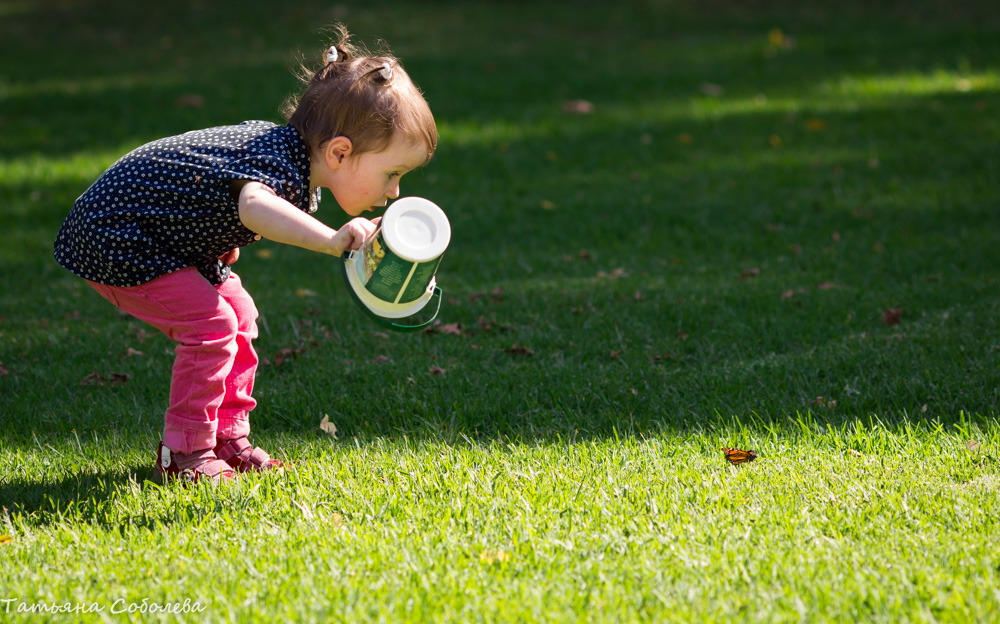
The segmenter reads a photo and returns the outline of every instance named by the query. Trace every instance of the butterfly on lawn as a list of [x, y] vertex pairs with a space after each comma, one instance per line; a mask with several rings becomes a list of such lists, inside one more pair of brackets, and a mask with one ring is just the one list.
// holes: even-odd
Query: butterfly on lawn
[[744, 450], [733, 448], [723, 447], [722, 450], [727, 461], [733, 465], [737, 466], [744, 463], [753, 462], [757, 457], [755, 450]]

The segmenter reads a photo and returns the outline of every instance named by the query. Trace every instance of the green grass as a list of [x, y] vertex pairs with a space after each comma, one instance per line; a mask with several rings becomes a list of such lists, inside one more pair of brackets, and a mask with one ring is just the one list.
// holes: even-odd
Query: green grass
[[[0, 581], [0, 619], [16, 621], [189, 620], [191, 614], [111, 614], [112, 608], [198, 602], [210, 621], [694, 621], [1000, 622], [998, 484], [1000, 353], [1000, 11], [993, 3], [865, 2], [383, 3], [335, 6], [309, 0], [279, 11], [272, 4], [63, 2], [0, 2], [0, 436]], [[253, 440], [294, 466], [285, 476], [248, 479], [228, 488], [160, 489], [147, 483], [169, 384], [172, 343], [119, 314], [51, 259], [51, 240], [74, 199], [119, 155], [145, 141], [211, 125], [270, 118], [297, 85], [290, 68], [322, 48], [321, 25], [340, 18], [365, 42], [384, 37], [425, 92], [439, 122], [441, 144], [431, 165], [404, 178], [403, 193], [431, 198], [448, 212], [454, 235], [438, 276], [446, 296], [441, 322], [460, 324], [461, 333], [385, 334], [353, 306], [332, 260], [266, 242], [247, 248], [236, 267], [262, 313]], [[103, 613], [16, 614], [19, 604], [103, 606]], [[755, 447], [761, 459], [737, 470], [722, 462], [719, 446]], [[344, 217], [328, 194], [318, 215], [335, 227]], [[562, 110], [568, 100], [589, 100], [594, 112], [578, 116]], [[317, 429], [324, 414], [339, 428], [336, 441]], [[882, 324], [887, 308], [901, 309], [901, 324]], [[178, 106], [178, 97], [201, 95], [201, 107]]]

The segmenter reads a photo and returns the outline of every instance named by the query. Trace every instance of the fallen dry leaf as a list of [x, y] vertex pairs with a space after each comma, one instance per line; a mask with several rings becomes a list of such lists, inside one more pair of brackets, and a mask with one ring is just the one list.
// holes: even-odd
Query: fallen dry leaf
[[882, 323], [888, 326], [893, 326], [898, 325], [901, 321], [901, 308], [886, 308], [883, 313]]
[[743, 271], [741, 275], [741, 280], [746, 280], [746, 279], [759, 276], [761, 272], [759, 268], [752, 268]]
[[286, 347], [279, 350], [274, 356], [272, 360], [273, 365], [278, 366], [282, 365], [285, 361], [296, 357], [305, 351], [305, 347], [294, 348]]
[[669, 359], [670, 357], [669, 353], [665, 353], [661, 355], [652, 356], [649, 360], [653, 363], [655, 363]]
[[263, 248], [255, 251], [254, 253], [255, 257], [266, 260], [273, 258], [273, 253], [271, 249]]
[[330, 422], [327, 414], [325, 414], [319, 425], [320, 430], [336, 439], [337, 439], [337, 429], [334, 423]]
[[296, 295], [301, 298], [312, 297], [316, 296], [316, 292], [309, 289], [304, 288], [300, 288], [295, 291]]
[[516, 355], [530, 356], [534, 354], [534, 351], [522, 345], [519, 345], [515, 343], [512, 347], [503, 349], [503, 351], [509, 354]]
[[8, 368], [4, 366], [2, 362], [0, 362], [0, 376], [5, 376], [9, 374], [9, 370]]
[[806, 121], [806, 126], [808, 130], [813, 131], [819, 131], [824, 129], [827, 127], [827, 123], [825, 120], [817, 118], [811, 118]]
[[818, 284], [816, 288], [820, 290], [829, 290], [838, 288], [835, 283], [829, 282], [823, 282], [825, 283]]
[[542, 200], [540, 203], [540, 207], [545, 210], [549, 210], [549, 211], [557, 209], [557, 205], [553, 202], [549, 200]]
[[464, 334], [461, 328], [461, 324], [457, 322], [454, 323], [443, 324], [436, 328], [436, 332], [437, 331], [443, 334], [461, 336]]
[[101, 375], [95, 371], [85, 376], [80, 385], [92, 385], [103, 386], [107, 384], [112, 387], [117, 386], [124, 386], [129, 378], [128, 374], [112, 372], [109, 378]]
[[0, 534], [0, 545], [4, 545], [12, 543], [14, 541], [12, 537], [6, 534]]
[[600, 278], [611, 279], [616, 279], [624, 277], [627, 277], [628, 274], [624, 268], [620, 267], [613, 270], [609, 273], [603, 271], [599, 271], [596, 276]]
[[968, 449], [971, 451], [975, 451], [979, 450], [980, 446], [981, 446], [979, 442], [974, 440], [969, 440], [966, 444]]
[[131, 347], [129, 347], [124, 357], [140, 356], [144, 356], [144, 353]]
[[594, 113], [594, 105], [590, 101], [579, 99], [581, 100], [571, 100], [563, 103], [563, 111], [571, 114], [584, 115]]
[[204, 108], [204, 97], [197, 94], [186, 94], [180, 96], [175, 99], [175, 106], [179, 108]]
[[704, 82], [699, 85], [699, 91], [704, 94], [713, 97], [718, 97], [724, 94], [725, 90], [723, 86], [717, 84], [706, 82]]
[[443, 375], [447, 372], [445, 369], [435, 365], [428, 368], [429, 372], [433, 375]]
[[378, 363], [380, 363], [391, 362], [392, 360], [389, 356], [383, 355], [378, 355], [373, 358], [373, 362]]

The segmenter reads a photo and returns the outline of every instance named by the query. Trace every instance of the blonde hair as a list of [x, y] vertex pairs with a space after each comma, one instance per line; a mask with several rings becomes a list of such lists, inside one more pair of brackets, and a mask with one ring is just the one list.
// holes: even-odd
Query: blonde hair
[[306, 85], [304, 92], [287, 100], [282, 110], [288, 122], [299, 132], [313, 153], [334, 137], [343, 136], [351, 140], [354, 153], [378, 152], [387, 148], [394, 137], [398, 136], [426, 145], [428, 162], [436, 149], [437, 131], [434, 119], [426, 100], [395, 57], [387, 53], [373, 55], [349, 42], [350, 35], [343, 25], [338, 24], [333, 28], [339, 40], [323, 52], [325, 65], [315, 73], [303, 65], [301, 78]]

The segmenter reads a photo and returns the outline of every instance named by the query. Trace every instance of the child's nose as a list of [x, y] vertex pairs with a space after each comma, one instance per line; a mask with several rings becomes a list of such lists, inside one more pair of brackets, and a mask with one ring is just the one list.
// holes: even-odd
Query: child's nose
[[395, 199], [399, 197], [400, 191], [400, 186], [398, 183], [392, 187], [387, 196], [390, 199]]

